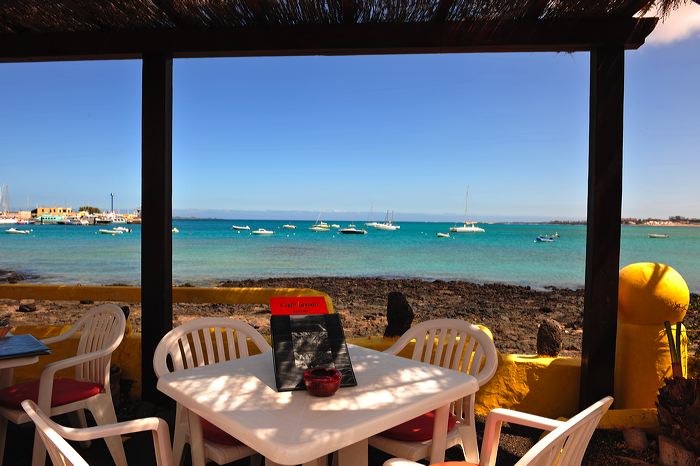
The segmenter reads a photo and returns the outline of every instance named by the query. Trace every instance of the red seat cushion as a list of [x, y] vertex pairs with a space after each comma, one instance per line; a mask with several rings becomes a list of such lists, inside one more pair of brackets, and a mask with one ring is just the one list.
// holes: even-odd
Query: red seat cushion
[[[431, 411], [383, 432], [379, 435], [396, 440], [407, 441], [423, 441], [432, 439], [435, 412]], [[448, 419], [448, 431], [454, 430], [456, 423], [456, 417], [450, 412]]]
[[208, 441], [219, 444], [231, 446], [236, 446], [243, 444], [238, 440], [204, 419], [200, 418], [203, 438]]
[[[51, 407], [59, 406], [85, 399], [103, 392], [103, 385], [95, 383], [66, 378], [54, 379]], [[38, 403], [39, 384], [39, 380], [35, 380], [14, 385], [6, 388], [0, 389], [0, 405], [7, 408], [20, 410], [22, 401], [30, 399]]]

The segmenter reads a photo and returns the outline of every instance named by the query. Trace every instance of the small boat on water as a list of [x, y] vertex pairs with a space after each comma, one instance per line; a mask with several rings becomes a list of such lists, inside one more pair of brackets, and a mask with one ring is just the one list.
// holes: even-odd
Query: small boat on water
[[400, 229], [400, 226], [393, 224], [393, 220], [394, 214], [392, 210], [391, 220], [389, 217], [389, 213], [387, 209], [386, 219], [384, 223], [375, 223], [373, 226], [375, 229], [389, 231], [395, 231]]
[[34, 220], [18, 220], [17, 223], [18, 224], [24, 225], [33, 224], [35, 223]]
[[308, 229], [312, 230], [310, 231], [319, 232], [326, 232], [330, 231], [330, 229], [326, 227], [318, 225], [314, 225]]
[[179, 233], [179, 229], [175, 227], [172, 228], [172, 233]]
[[358, 229], [354, 227], [347, 227], [349, 228], [344, 228], [339, 230], [339, 233], [344, 234], [363, 235], [367, 234], [367, 230], [363, 229]]
[[240, 230], [238, 231], [246, 230], [244, 231], [250, 230], [250, 227], [247, 225], [244, 226], [232, 225], [232, 229], [235, 230]]
[[648, 234], [649, 239], [650, 238], [661, 239], [669, 238], [671, 236], [668, 234]]
[[19, 234], [26, 235], [31, 233], [31, 230], [25, 230], [13, 228], [10, 228], [6, 230], [5, 229], [5, 233], [10, 234]]
[[462, 226], [454, 226], [449, 229], [450, 232], [457, 233], [481, 233], [486, 231], [484, 229], [476, 226], [476, 222], [468, 221], [467, 213], [468, 205], [468, 188], [465, 194], [465, 212], [464, 217], [465, 219]]
[[296, 229], [297, 227], [296, 225], [290, 224], [284, 224], [282, 227], [282, 228], [287, 229]]
[[435, 235], [439, 238], [450, 238], [450, 234], [449, 233], [445, 233], [439, 232]]
[[98, 230], [100, 234], [106, 234], [114, 236], [123, 234], [125, 232], [124, 231], [116, 229], [100, 229]]
[[273, 235], [274, 233], [274, 231], [263, 229], [265, 228], [260, 228], [251, 232], [254, 235]]
[[339, 229], [340, 227], [340, 225], [338, 224], [331, 224], [331, 228], [334, 228]]
[[535, 240], [535, 242], [554, 242], [557, 241], [553, 238], [549, 236], [538, 236]]
[[124, 233], [128, 233], [132, 232], [132, 229], [127, 227], [116, 227], [112, 229], [116, 231], [121, 231]]
[[321, 214], [322, 213], [320, 213], [315, 224], [308, 228], [312, 231], [316, 232], [320, 232], [329, 231], [331, 227], [330, 225], [325, 222], [320, 220]]

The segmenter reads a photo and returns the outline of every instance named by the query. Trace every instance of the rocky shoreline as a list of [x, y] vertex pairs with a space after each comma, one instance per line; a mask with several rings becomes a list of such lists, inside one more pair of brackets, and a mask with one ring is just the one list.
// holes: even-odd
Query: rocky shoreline
[[[387, 295], [395, 290], [405, 295], [415, 314], [414, 323], [437, 318], [457, 318], [484, 325], [492, 330], [498, 350], [504, 353], [535, 353], [538, 325], [546, 319], [554, 319], [564, 327], [563, 355], [580, 355], [583, 314], [583, 290], [555, 288], [536, 290], [529, 287], [504, 284], [476, 284], [472, 282], [410, 279], [302, 277], [228, 281], [222, 281], [218, 286], [227, 287], [297, 287], [310, 288], [327, 293], [332, 299], [336, 310], [342, 317], [347, 338], [382, 335], [386, 326]], [[18, 301], [0, 300], [0, 308], [10, 313], [11, 325], [68, 324], [77, 320], [80, 314], [91, 307], [94, 303], [23, 301], [22, 304], [35, 304], [36, 312], [17, 312]], [[176, 303], [173, 310], [175, 322], [183, 322], [204, 316], [228, 316], [246, 321], [264, 334], [269, 332], [269, 308], [265, 305], [240, 305]], [[691, 307], [685, 321], [687, 329], [698, 329], [700, 296], [692, 294]], [[136, 331], [140, 331], [141, 309], [140, 303], [120, 303], [130, 306], [132, 323]], [[698, 333], [691, 333], [691, 352], [698, 353]]]

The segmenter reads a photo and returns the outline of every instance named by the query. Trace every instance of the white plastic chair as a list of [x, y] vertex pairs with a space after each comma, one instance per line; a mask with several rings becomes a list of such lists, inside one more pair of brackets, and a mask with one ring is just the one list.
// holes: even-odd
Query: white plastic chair
[[[178, 326], [166, 334], [159, 343], [154, 354], [153, 363], [155, 372], [158, 377], [168, 373], [249, 356], [248, 339], [261, 352], [271, 351], [269, 344], [256, 330], [246, 323], [223, 317], [216, 318], [212, 317], [194, 320]], [[255, 451], [243, 444], [237, 445], [224, 445], [203, 438], [201, 424], [188, 420], [187, 410], [178, 403], [176, 407], [176, 416], [173, 443], [173, 453], [175, 464], [180, 464], [184, 448], [190, 436], [196, 435], [203, 441], [204, 453], [200, 455], [191, 448], [192, 460], [193, 465], [203, 465], [208, 459], [220, 464], [224, 464], [254, 455], [250, 463], [257, 464], [261, 458]], [[168, 364], [169, 360], [172, 365], [172, 371]]]
[[[65, 340], [76, 334], [80, 335], [76, 355], [69, 358], [51, 363], [45, 366], [38, 381], [38, 394], [36, 401], [40, 409], [51, 416], [68, 413], [76, 413], [80, 427], [87, 427], [84, 410], [90, 411], [98, 425], [113, 424], [117, 422], [110, 389], [110, 367], [111, 355], [123, 339], [126, 321], [123, 311], [115, 304], [104, 304], [90, 310], [64, 334], [41, 340], [44, 344], [48, 345]], [[7, 419], [16, 424], [29, 422], [30, 418], [20, 406], [17, 396], [29, 396], [23, 395], [30, 386], [36, 389], [37, 381], [16, 385], [0, 390], [0, 402], [6, 402], [0, 409], [0, 452], [4, 453]], [[105, 438], [109, 451], [117, 465], [126, 465], [125, 453], [119, 435]], [[34, 440], [32, 466], [43, 466], [45, 462], [46, 449], [37, 431]], [[55, 378], [57, 371], [75, 367], [73, 379]], [[92, 386], [90, 394], [76, 394], [76, 384], [81, 384], [81, 390], [87, 385]], [[66, 395], [72, 396], [71, 401], [52, 406], [60, 402], [52, 398], [62, 398]]]
[[159, 418], [148, 418], [135, 420], [109, 425], [77, 429], [64, 427], [52, 421], [46, 414], [42, 412], [32, 400], [26, 400], [20, 405], [35, 424], [38, 433], [45, 446], [54, 465], [59, 466], [90, 466], [65, 439], [77, 441], [86, 441], [147, 431], [152, 431], [157, 466], [172, 466], [172, 456], [168, 426], [166, 422]]
[[[481, 459], [479, 466], [495, 466], [502, 423], [506, 422], [551, 431], [539, 441], [517, 462], [515, 466], [559, 466], [573, 466], [580, 465], [591, 438], [601, 418], [609, 408], [613, 401], [613, 397], [605, 397], [565, 422], [506, 409], [495, 409], [490, 412], [487, 418], [481, 452]], [[386, 461], [383, 466], [422, 466], [415, 462], [397, 458]], [[467, 462], [463, 463], [455, 462], [445, 464], [470, 466], [475, 464]]]
[[[411, 328], [384, 352], [396, 355], [413, 340], [416, 342], [411, 359], [467, 373], [475, 377], [481, 387], [493, 377], [497, 368], [497, 352], [491, 337], [481, 328], [458, 319], [437, 319], [420, 323]], [[474, 394], [451, 403], [450, 412], [456, 417], [456, 428], [447, 433], [446, 449], [459, 444], [469, 462], [478, 462], [478, 446], [475, 427], [474, 404], [475, 399]], [[431, 457], [432, 440], [420, 441], [403, 441], [385, 437], [380, 434], [369, 438], [370, 445], [389, 454], [406, 458], [415, 461]]]

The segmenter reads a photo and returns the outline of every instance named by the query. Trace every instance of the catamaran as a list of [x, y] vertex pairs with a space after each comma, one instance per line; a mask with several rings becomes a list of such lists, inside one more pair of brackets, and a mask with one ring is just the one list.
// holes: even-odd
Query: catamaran
[[467, 213], [468, 201], [468, 189], [465, 195], [465, 218], [464, 222], [462, 226], [455, 226], [450, 228], [449, 231], [455, 233], [478, 233], [485, 232], [484, 229], [476, 226], [476, 222], [468, 221]]
[[396, 225], [393, 224], [393, 221], [394, 213], [392, 210], [391, 221], [389, 218], [389, 211], [387, 210], [385, 222], [383, 223], [377, 223], [373, 225], [374, 228], [380, 230], [394, 231], [400, 229], [400, 226]]

